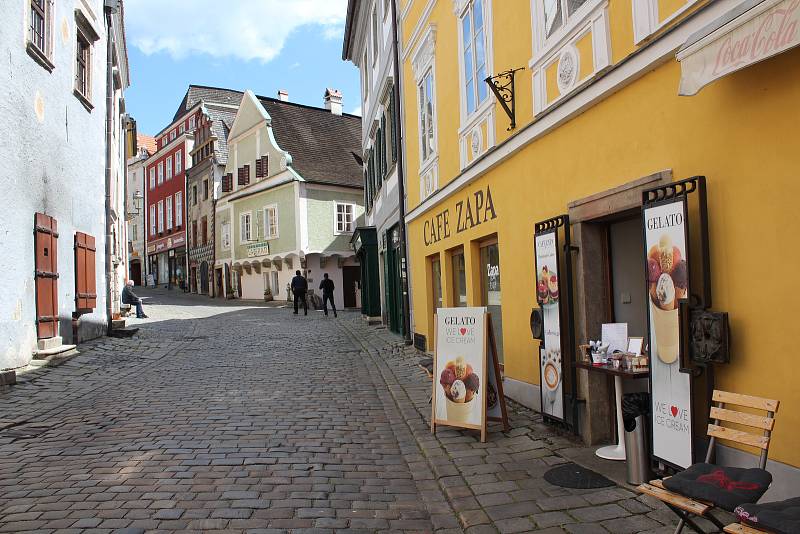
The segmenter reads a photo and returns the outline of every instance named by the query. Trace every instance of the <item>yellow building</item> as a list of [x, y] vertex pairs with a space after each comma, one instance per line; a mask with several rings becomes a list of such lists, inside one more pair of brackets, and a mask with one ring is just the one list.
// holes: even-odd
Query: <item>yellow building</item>
[[[676, 303], [687, 285], [687, 265], [677, 267], [689, 252], [690, 294], [709, 292], [713, 309], [729, 313], [731, 363], [715, 365], [715, 388], [781, 400], [770, 457], [776, 495], [799, 487], [800, 390], [795, 386], [794, 316], [790, 309], [799, 292], [792, 285], [800, 255], [796, 246], [800, 227], [797, 216], [800, 106], [800, 49], [800, 2], [793, 0], [404, 0], [400, 2], [409, 249], [413, 303], [413, 332], [431, 348], [437, 306], [488, 305], [497, 335], [507, 395], [537, 409], [554, 399], [540, 392], [540, 342], [532, 336], [531, 313], [543, 303], [561, 302], [561, 354], [542, 353], [542, 358], [561, 366], [562, 407], [555, 419], [565, 418], [590, 444], [614, 440], [613, 386], [601, 374], [574, 368], [576, 346], [601, 337], [603, 323], [627, 323], [628, 335], [654, 344], [653, 373], [692, 387], [690, 397], [656, 405], [654, 421], [676, 430], [682, 417], [687, 440], [675, 446], [702, 449], [709, 373], [693, 381], [649, 335], [659, 315], [651, 301], [664, 274]], [[698, 191], [686, 194], [689, 244], [674, 244], [684, 254], [661, 262], [643, 216], [643, 194], [656, 188], [675, 194], [666, 185], [696, 176], [706, 176], [708, 224], [704, 232]], [[558, 230], [562, 241], [568, 229], [573, 248], [566, 252], [559, 243], [558, 271], [572, 272], [571, 296], [565, 274], [549, 294], [546, 279], [538, 299], [534, 225], [564, 215], [570, 224]], [[516, 126], [484, 78], [514, 70], [512, 107]], [[722, 449], [719, 456], [734, 463], [752, 462], [739, 450]], [[655, 451], [666, 464], [682, 465], [681, 455]], [[625, 381], [625, 390], [645, 389], [645, 381]], [[654, 258], [657, 272], [647, 275], [648, 256]], [[703, 263], [702, 237], [708, 242], [708, 263]], [[495, 78], [510, 89], [509, 77]]]

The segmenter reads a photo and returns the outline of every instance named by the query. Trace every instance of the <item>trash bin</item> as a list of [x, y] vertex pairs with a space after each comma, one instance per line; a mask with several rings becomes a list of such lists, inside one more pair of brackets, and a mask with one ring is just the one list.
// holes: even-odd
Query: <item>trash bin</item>
[[624, 437], [627, 466], [627, 482], [633, 485], [638, 485], [648, 481], [650, 477], [649, 455], [646, 434], [647, 420], [650, 410], [650, 398], [648, 393], [631, 393], [623, 396], [622, 404], [623, 418], [625, 430]]

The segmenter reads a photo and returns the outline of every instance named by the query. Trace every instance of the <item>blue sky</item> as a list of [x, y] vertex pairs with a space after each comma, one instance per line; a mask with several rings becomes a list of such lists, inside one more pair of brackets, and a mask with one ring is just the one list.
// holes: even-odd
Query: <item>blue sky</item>
[[[321, 107], [325, 87], [332, 87], [343, 91], [345, 112], [360, 112], [360, 88], [358, 71], [351, 63], [340, 60], [346, 5], [346, 0], [293, 0], [288, 3], [282, 0], [229, 0], [235, 7], [226, 15], [218, 12], [220, 3], [209, 0], [193, 0], [192, 14], [187, 17], [184, 2], [176, 0], [127, 0], [126, 5], [126, 32], [132, 84], [126, 92], [127, 111], [136, 119], [139, 132], [152, 135], [168, 125], [189, 84], [216, 86], [241, 90], [250, 89], [262, 96], [276, 96], [278, 89], [287, 89], [291, 101]], [[217, 9], [203, 9], [206, 2]]]

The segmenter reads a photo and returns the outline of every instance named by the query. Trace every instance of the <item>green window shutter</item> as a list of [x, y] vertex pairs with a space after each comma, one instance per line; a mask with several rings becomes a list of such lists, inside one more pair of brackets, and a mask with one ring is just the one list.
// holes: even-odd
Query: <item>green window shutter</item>
[[381, 161], [382, 171], [383, 176], [385, 177], [388, 171], [387, 156], [386, 137], [386, 117], [385, 112], [381, 118], [381, 124], [380, 135], [382, 148], [380, 154]]
[[379, 127], [376, 136], [377, 166], [377, 186], [379, 190], [381, 187], [382, 181], [385, 172], [382, 155], [384, 151], [383, 142], [382, 131], [382, 127]]
[[390, 99], [390, 104], [391, 136], [391, 158], [393, 164], [397, 161], [397, 123], [396, 108], [395, 95], [393, 90]]

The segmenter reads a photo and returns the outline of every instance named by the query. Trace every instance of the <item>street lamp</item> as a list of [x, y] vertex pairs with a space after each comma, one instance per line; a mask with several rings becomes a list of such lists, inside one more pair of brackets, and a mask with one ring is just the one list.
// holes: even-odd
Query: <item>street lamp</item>
[[143, 207], [143, 201], [144, 197], [140, 190], [136, 190], [133, 196], [133, 206], [134, 210], [127, 213], [128, 220], [132, 219], [136, 216], [140, 214]]

